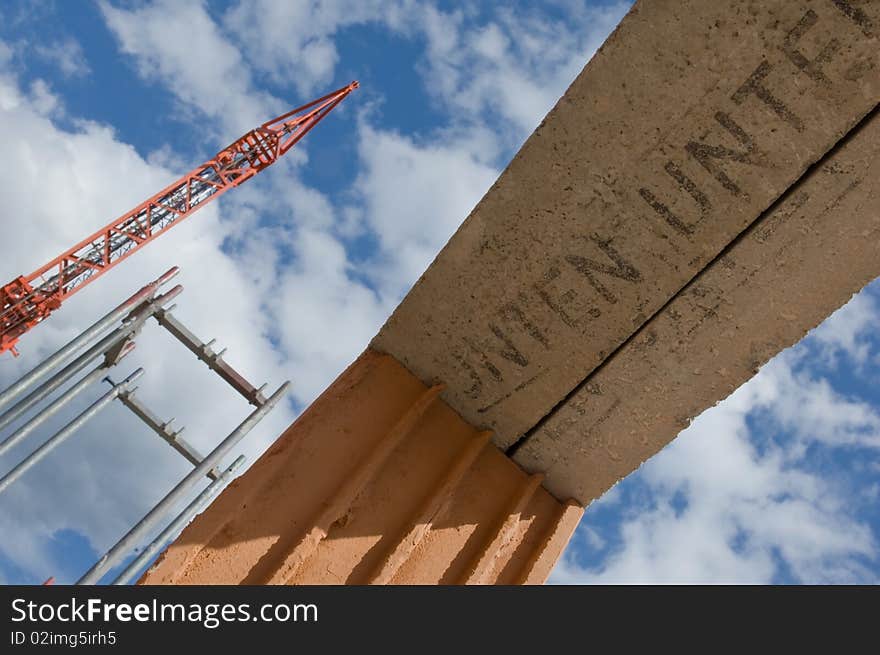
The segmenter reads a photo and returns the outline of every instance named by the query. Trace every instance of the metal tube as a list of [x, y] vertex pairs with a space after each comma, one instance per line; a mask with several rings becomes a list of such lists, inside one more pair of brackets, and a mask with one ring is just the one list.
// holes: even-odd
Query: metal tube
[[129, 583], [163, 547], [166, 543], [175, 536], [206, 506], [213, 496], [225, 486], [234, 474], [246, 462], [246, 457], [241, 455], [222, 473], [212, 482], [130, 563], [126, 567], [112, 583], [114, 585], [124, 585]]
[[144, 305], [131, 320], [106, 336], [64, 368], [35, 389], [27, 396], [19, 401], [0, 417], [0, 430], [2, 430], [66, 383], [101, 355], [120, 344], [131, 335], [141, 329], [145, 321], [166, 303], [180, 294], [183, 289], [180, 285]]
[[120, 328], [109, 335], [34, 390], [27, 396], [19, 401], [0, 417], [0, 431], [5, 428], [54, 392], [79, 373], [95, 360], [99, 358], [105, 350], [126, 338], [125, 330]]
[[0, 481], [0, 494], [4, 491], [27, 471], [44, 458], [47, 454], [70, 436], [113, 401], [120, 393], [124, 391], [137, 379], [144, 373], [143, 368], [137, 370], [124, 381], [117, 385], [59, 431], [4, 476]]
[[276, 405], [289, 389], [291, 382], [285, 382], [264, 404], [253, 412], [188, 474], [136, 525], [96, 562], [94, 566], [81, 577], [77, 584], [97, 584], [107, 572], [111, 569], [149, 533], [153, 530], [162, 517], [204, 476], [221, 461], [236, 444]]
[[179, 272], [178, 267], [173, 267], [159, 278], [145, 286], [79, 335], [61, 348], [3, 391], [0, 395], [0, 409], [6, 406], [48, 373], [52, 369], [68, 359], [77, 351], [93, 341], [103, 332], [131, 312], [133, 307], [148, 297], [152, 296], [158, 289], [176, 276]]
[[0, 458], [29, 435], [44, 422], [56, 414], [71, 401], [91, 385], [102, 378], [110, 368], [102, 364], [84, 377], [52, 403], [13, 433], [0, 444]]

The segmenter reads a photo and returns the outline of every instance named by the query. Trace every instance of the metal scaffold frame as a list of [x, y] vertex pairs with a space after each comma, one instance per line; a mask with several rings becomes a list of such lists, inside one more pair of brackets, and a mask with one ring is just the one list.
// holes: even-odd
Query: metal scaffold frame
[[[242, 454], [225, 470], [220, 470], [221, 463], [239, 443], [285, 396], [290, 386], [289, 380], [267, 397], [263, 393], [267, 385], [257, 388], [223, 359], [225, 351], [215, 352], [212, 341], [205, 344], [172, 315], [175, 305], [168, 305], [184, 290], [180, 284], [163, 293], [157, 293], [180, 272], [176, 266], [142, 289], [0, 393], [0, 432], [13, 425], [12, 431], [0, 443], [0, 457], [22, 443], [50, 418], [56, 415], [95, 383], [103, 379], [112, 388], [0, 477], [0, 500], [3, 492], [116, 399], [193, 465], [193, 469], [126, 534], [81, 577], [77, 584], [97, 584], [152, 534], [204, 476], [210, 483], [152, 539], [115, 578], [113, 584], [128, 584], [158, 552], [174, 536], [229, 482], [246, 460]], [[203, 456], [181, 436], [185, 428], [171, 429], [172, 420], [163, 421], [137, 397], [135, 383], [146, 372], [140, 367], [118, 383], [113, 382], [108, 375], [135, 347], [135, 339], [151, 317], [253, 406], [255, 410], [209, 453]], [[90, 366], [95, 366], [51, 401], [52, 396]]]

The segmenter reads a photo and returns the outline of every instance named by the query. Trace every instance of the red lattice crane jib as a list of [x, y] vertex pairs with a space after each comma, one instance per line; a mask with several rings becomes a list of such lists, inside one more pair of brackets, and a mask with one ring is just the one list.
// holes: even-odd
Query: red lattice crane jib
[[0, 289], [0, 354], [10, 350], [14, 355], [18, 339], [60, 307], [64, 300], [93, 281], [126, 258], [224, 192], [241, 184], [272, 164], [294, 146], [310, 130], [358, 86], [356, 81], [344, 87], [284, 114], [252, 130], [221, 151], [214, 157], [29, 275], [19, 277]]

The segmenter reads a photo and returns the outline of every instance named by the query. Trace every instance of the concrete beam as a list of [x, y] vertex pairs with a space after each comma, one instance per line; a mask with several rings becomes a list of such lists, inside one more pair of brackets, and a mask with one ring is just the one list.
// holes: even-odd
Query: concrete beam
[[775, 354], [794, 343], [880, 273], [880, 114], [876, 111], [813, 171], [788, 191], [777, 204], [688, 285], [663, 310], [643, 326], [529, 434], [513, 457], [524, 469], [545, 472], [545, 486], [559, 498], [574, 497], [587, 505], [671, 441], [690, 420], [734, 391]]
[[[529, 432], [613, 353], [693, 280], [880, 102], [879, 3], [841, 0], [770, 0], [759, 2], [654, 1], [637, 3], [510, 164], [373, 341], [373, 347], [396, 357], [424, 381], [444, 381], [443, 398], [471, 424], [495, 431], [495, 443], [504, 450]], [[826, 313], [845, 299], [839, 296], [822, 306]], [[558, 490], [552, 472], [547, 484]]]

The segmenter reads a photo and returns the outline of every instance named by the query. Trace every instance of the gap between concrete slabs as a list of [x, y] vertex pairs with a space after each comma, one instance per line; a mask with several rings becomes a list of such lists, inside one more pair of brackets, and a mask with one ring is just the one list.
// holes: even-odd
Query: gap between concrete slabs
[[545, 486], [559, 497], [574, 497], [587, 505], [672, 440], [695, 416], [727, 396], [755, 374], [758, 368], [781, 350], [792, 345], [880, 273], [880, 109], [875, 109], [869, 116], [747, 230], [532, 429], [510, 454], [526, 469], [546, 472]]

